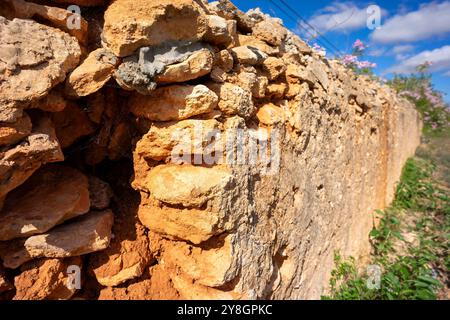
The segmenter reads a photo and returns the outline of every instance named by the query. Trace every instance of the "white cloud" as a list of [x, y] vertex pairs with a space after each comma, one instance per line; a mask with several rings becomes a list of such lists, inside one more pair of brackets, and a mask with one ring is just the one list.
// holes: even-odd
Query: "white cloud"
[[394, 46], [391, 50], [391, 54], [395, 56], [395, 58], [397, 61], [404, 60], [410, 57], [411, 50], [412, 51], [415, 47], [412, 45], [397, 45], [399, 46]]
[[450, 33], [450, 24], [449, 20], [450, 12], [450, 1], [445, 1], [440, 3], [434, 2], [422, 5], [417, 11], [397, 15], [389, 19], [383, 24], [380, 29], [375, 30], [371, 35], [371, 39], [376, 42], [383, 43], [414, 42]]
[[[351, 2], [336, 2], [331, 5], [320, 10], [308, 22], [322, 33], [330, 32], [331, 31], [344, 33], [366, 27], [368, 15], [367, 12], [367, 7], [359, 7]], [[381, 14], [387, 14], [383, 9]]]
[[386, 48], [370, 48], [369, 46], [369, 49], [367, 53], [368, 56], [377, 57], [384, 56], [382, 55], [386, 54], [387, 50]]
[[404, 60], [399, 64], [387, 70], [386, 72], [389, 73], [393, 72], [398, 73], [406, 73], [413, 72], [418, 65], [422, 64], [427, 61], [433, 62], [430, 70], [431, 72], [445, 71], [450, 69], [450, 45], [445, 46], [432, 50], [423, 51], [415, 55]]
[[443, 74], [445, 75], [443, 76], [447, 76], [450, 77], [450, 70], [449, 70]]
[[407, 53], [411, 51], [415, 48], [413, 45], [397, 45], [399, 46], [395, 46], [392, 48], [392, 52], [395, 54], [402, 54]]

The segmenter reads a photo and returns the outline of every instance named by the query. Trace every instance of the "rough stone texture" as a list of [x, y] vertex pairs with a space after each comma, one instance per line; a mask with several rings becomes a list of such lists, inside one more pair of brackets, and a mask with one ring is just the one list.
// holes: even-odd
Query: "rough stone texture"
[[152, 254], [150, 250], [149, 240], [146, 234], [145, 229], [139, 222], [136, 216], [137, 204], [136, 194], [131, 193], [128, 188], [123, 193], [128, 201], [124, 201], [118, 202], [119, 207], [116, 213], [113, 230], [114, 237], [111, 241], [110, 246], [105, 250], [94, 254], [90, 259], [90, 266], [98, 282], [104, 286], [117, 286], [127, 281], [141, 276], [152, 259]]
[[195, 244], [199, 244], [225, 231], [220, 225], [219, 214], [196, 209], [166, 207], [157, 201], [148, 197], [144, 192], [141, 198], [141, 205], [138, 211], [139, 219], [144, 226], [153, 231], [167, 238], [175, 240], [184, 240]]
[[0, 214], [0, 241], [5, 241], [20, 237], [25, 237], [46, 232], [56, 225], [62, 223], [67, 220], [84, 214], [88, 212], [90, 207], [88, 185], [88, 181], [87, 177], [77, 170], [71, 168], [58, 165], [48, 165], [38, 170], [23, 184], [8, 195], [3, 208]]
[[207, 32], [204, 37], [205, 40], [209, 42], [219, 46], [221, 45], [226, 47], [236, 40], [237, 35], [236, 24], [236, 20], [228, 20], [223, 18], [216, 15], [207, 15], [208, 23], [208, 28]]
[[223, 84], [212, 84], [208, 85], [210, 89], [216, 93], [219, 97], [219, 101], [218, 108], [224, 113], [229, 116], [234, 115], [238, 115], [244, 118], [248, 118], [252, 116], [255, 111], [255, 107], [253, 103], [252, 98], [251, 92], [231, 83], [225, 83]]
[[234, 262], [232, 248], [230, 244], [230, 237], [224, 239], [220, 239], [222, 246], [215, 248], [202, 248], [190, 245], [182, 242], [174, 243], [166, 248], [164, 252], [164, 260], [166, 265], [170, 266], [174, 269], [180, 268], [179, 274], [182, 274], [191, 279], [197, 284], [209, 287], [220, 287], [234, 279], [237, 275], [238, 269], [233, 263]]
[[[358, 76], [337, 61], [328, 60], [283, 26], [281, 22], [255, 9], [243, 14], [228, 0], [211, 3], [201, 0], [116, 0], [110, 2], [105, 15], [103, 45], [123, 60], [113, 75], [118, 87], [112, 81], [101, 88], [110, 72], [98, 82], [94, 78], [98, 66], [90, 53], [101, 47], [102, 7], [87, 11], [92, 29], [83, 56], [91, 55], [73, 74], [86, 97], [73, 102], [63, 98], [63, 85], [55, 87], [79, 62], [80, 51], [76, 40], [58, 30], [29, 21], [0, 19], [0, 47], [3, 53], [0, 59], [0, 122], [12, 127], [22, 116], [22, 108], [30, 116], [33, 128], [15, 143], [0, 147], [0, 209], [21, 208], [10, 200], [28, 185], [27, 179], [44, 163], [63, 160], [60, 144], [65, 148], [68, 163], [105, 178], [114, 187], [114, 202], [106, 184], [91, 176], [89, 184], [90, 210], [104, 210], [111, 205], [117, 213], [112, 234], [113, 216], [110, 211], [91, 212], [57, 226], [43, 234], [0, 242], [0, 256], [5, 267], [15, 269], [27, 262], [38, 263], [38, 258], [63, 259], [86, 254], [84, 270], [86, 284], [78, 298], [121, 299], [287, 299], [318, 298], [327, 291], [335, 250], [364, 262], [370, 248], [368, 234], [376, 221], [373, 210], [385, 208], [391, 201], [403, 164], [419, 144], [421, 124], [418, 114], [410, 103], [399, 98], [389, 87], [364, 76]], [[49, 260], [42, 265], [25, 270], [10, 270], [0, 278], [4, 282], [14, 274], [21, 278], [16, 287], [24, 298], [70, 296], [59, 292], [60, 277], [54, 275], [52, 266], [64, 260]], [[51, 111], [59, 142], [46, 115]], [[26, 281], [35, 275], [36, 287]], [[49, 186], [42, 186], [36, 190], [51, 190]]]
[[73, 103], [69, 102], [66, 108], [62, 111], [53, 113], [51, 116], [55, 127], [56, 135], [60, 144], [63, 149], [70, 146], [79, 139], [83, 137], [87, 136], [91, 134], [95, 131], [95, 127], [90, 120], [86, 112], [77, 105]]
[[198, 115], [210, 112], [217, 106], [218, 98], [216, 94], [203, 85], [192, 86], [188, 85], [174, 85], [156, 89], [151, 95], [147, 96], [136, 94], [132, 95], [129, 103], [131, 112], [138, 117], [142, 117], [154, 121], [164, 121], [183, 120]]
[[101, 89], [112, 76], [119, 61], [112, 53], [104, 49], [97, 49], [89, 54], [89, 55], [68, 77], [66, 81], [65, 93], [70, 96], [75, 97], [81, 97], [89, 95]]
[[209, 3], [209, 8], [218, 15], [228, 20], [237, 20], [237, 25], [240, 30], [244, 32], [251, 32], [252, 28], [254, 25], [254, 21], [244, 13], [235, 6], [231, 1], [227, 0], [221, 0], [213, 2]]
[[113, 195], [113, 192], [109, 184], [94, 176], [88, 176], [89, 187], [90, 205], [92, 209], [98, 210], [102, 210], [108, 208], [110, 204], [110, 201]]
[[30, 108], [34, 108], [49, 112], [59, 112], [64, 110], [69, 103], [65, 98], [61, 89], [58, 87], [49, 92], [45, 97], [35, 102], [33, 102], [31, 106], [30, 104]]
[[20, 275], [16, 276], [14, 280], [14, 285], [16, 289], [16, 293], [13, 299], [16, 300], [68, 300], [74, 295], [76, 291], [71, 282], [72, 278], [68, 271], [69, 266], [78, 266], [81, 270], [82, 264], [82, 260], [78, 257], [63, 259], [39, 259], [28, 263], [22, 266]]
[[208, 74], [211, 71], [213, 63], [213, 56], [212, 52], [208, 49], [202, 49], [196, 52], [195, 52], [184, 61], [180, 63], [172, 65], [167, 66], [163, 73], [155, 77], [157, 83], [162, 83], [160, 84], [169, 83], [184, 82], [198, 78]]
[[213, 169], [196, 166], [181, 166], [168, 164], [155, 167], [147, 176], [146, 180], [143, 183], [148, 191], [159, 201], [172, 205], [180, 205], [184, 207], [200, 207], [209, 199], [216, 196], [231, 182], [231, 177], [229, 172], [225, 169], [219, 168]]
[[161, 265], [156, 265], [149, 268], [147, 274], [143, 280], [136, 282], [124, 287], [106, 287], [100, 291], [99, 300], [158, 300], [167, 299], [176, 300], [182, 298], [178, 292], [173, 286], [172, 281], [167, 272]]
[[158, 46], [148, 47], [142, 47], [134, 54], [125, 58], [115, 74], [115, 78], [119, 85], [126, 90], [135, 90], [143, 94], [148, 94], [156, 88], [157, 81], [163, 82], [175, 82], [191, 80], [209, 73], [212, 67], [213, 57], [208, 45], [200, 42], [189, 42], [184, 40], [182, 41], [172, 41], [166, 42]]
[[11, 149], [0, 153], [0, 198], [3, 198], [8, 192], [21, 185], [27, 179], [42, 165], [46, 163], [61, 161], [64, 159], [60, 146], [56, 138], [55, 132], [49, 119], [45, 117], [37, 120], [33, 131], [23, 142]]
[[[67, 33], [75, 37], [81, 44], [86, 45], [87, 43], [87, 36], [88, 24], [82, 16], [74, 17], [73, 12], [62, 8], [36, 4], [37, 3], [27, 2], [23, 0], [3, 0], [3, 5], [0, 11], [1, 15], [7, 18], [12, 18], [29, 19], [33, 18], [42, 21], [44, 21], [53, 27], [58, 28]], [[70, 27], [76, 22], [79, 23], [79, 28], [74, 28]]]
[[78, 64], [81, 53], [79, 45], [76, 40], [69, 35], [59, 30], [39, 24], [31, 20], [15, 19], [11, 21], [0, 16], [0, 46], [1, 50], [0, 69], [0, 121], [13, 122], [21, 116], [21, 109], [33, 101], [42, 98], [57, 84], [64, 80], [67, 72], [71, 70]]
[[250, 46], [239, 46], [241, 47], [237, 47], [230, 49], [230, 50], [233, 56], [239, 63], [252, 65], [261, 64], [267, 57], [267, 55], [263, 52], [256, 48], [254, 48]]
[[16, 268], [26, 262], [35, 258], [64, 258], [82, 255], [106, 249], [109, 245], [111, 237], [111, 230], [113, 223], [113, 213], [109, 210], [97, 212], [91, 212], [78, 219], [57, 227], [51, 230], [47, 233], [32, 236], [25, 240], [15, 240], [11, 243], [3, 243], [0, 252], [4, 266], [8, 268]]
[[240, 46], [246, 46], [250, 47], [255, 48], [268, 55], [276, 55], [280, 53], [280, 49], [276, 47], [271, 46], [265, 42], [253, 36], [239, 34], [238, 37], [238, 42]]
[[260, 107], [256, 115], [257, 118], [261, 124], [272, 126], [284, 120], [284, 116], [282, 108], [281, 108], [277, 106], [272, 103], [267, 103]]
[[264, 60], [263, 65], [264, 70], [267, 72], [269, 80], [275, 80], [286, 71], [286, 67], [282, 59], [277, 58], [273, 57], [268, 57], [268, 58]]
[[195, 1], [191, 0], [155, 0], [150, 2], [143, 0], [115, 0], [108, 8], [105, 13], [105, 23], [103, 33], [103, 38], [106, 45], [113, 51], [116, 56], [123, 57], [130, 55], [139, 48], [145, 46], [151, 46], [159, 45], [165, 42], [182, 40], [193, 41], [199, 40], [203, 37], [207, 30], [207, 20], [201, 9]]
[[20, 141], [31, 133], [32, 125], [31, 121], [28, 115], [24, 113], [23, 116], [13, 123], [4, 123], [0, 124], [0, 146], [9, 145], [15, 144]]
[[[135, 154], [137, 160], [144, 159], [163, 160], [171, 158], [172, 154], [178, 156], [173, 148], [177, 147], [188, 156], [196, 154], [198, 149], [202, 148], [213, 134], [217, 130], [221, 127], [221, 123], [213, 119], [205, 120], [190, 119], [177, 122], [155, 123], [136, 145]], [[139, 183], [139, 178], [136, 179], [134, 183]], [[136, 178], [140, 175], [136, 170]]]
[[254, 26], [253, 31], [253, 35], [258, 38], [266, 42], [271, 45], [280, 46], [285, 38], [287, 34], [287, 30], [280, 24], [274, 21], [270, 20], [264, 20], [259, 22]]

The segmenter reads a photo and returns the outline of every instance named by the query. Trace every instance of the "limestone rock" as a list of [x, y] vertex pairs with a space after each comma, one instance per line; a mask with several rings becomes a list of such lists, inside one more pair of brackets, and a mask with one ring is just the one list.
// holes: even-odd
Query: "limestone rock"
[[286, 71], [286, 67], [282, 59], [277, 58], [273, 57], [268, 57], [263, 63], [263, 67], [266, 72], [267, 72], [269, 80], [275, 80]]
[[[4, 7], [0, 11], [3, 16], [10, 19], [14, 18], [27, 19], [33, 18], [42, 21], [44, 21], [53, 27], [58, 28], [76, 38], [81, 44], [86, 45], [87, 43], [88, 24], [82, 16], [74, 17], [73, 12], [62, 8], [36, 4], [37, 3], [27, 2], [23, 0], [4, 0]], [[79, 27], [71, 27], [75, 22], [79, 23]]]
[[211, 212], [195, 209], [168, 207], [164, 207], [156, 201], [147, 200], [143, 198], [138, 213], [139, 219], [143, 225], [153, 232], [157, 233], [166, 238], [174, 240], [179, 240], [188, 241], [195, 244], [199, 244], [224, 231], [224, 229], [220, 226], [219, 215]]
[[73, 283], [74, 279], [72, 274], [68, 273], [69, 267], [74, 266], [81, 268], [82, 264], [80, 257], [75, 257], [64, 259], [39, 259], [28, 263], [22, 266], [20, 274], [14, 278], [14, 282], [16, 293], [13, 299], [16, 300], [68, 300], [75, 294], [76, 289]]
[[118, 59], [110, 52], [104, 49], [97, 49], [89, 54], [89, 56], [84, 60], [82, 64], [75, 69], [68, 77], [66, 81], [65, 93], [70, 96], [75, 97], [81, 97], [89, 95], [101, 89], [112, 76], [118, 63]]
[[26, 262], [35, 258], [62, 258], [78, 256], [106, 249], [109, 245], [111, 237], [111, 230], [113, 223], [113, 213], [109, 210], [97, 212], [91, 212], [82, 217], [63, 225], [57, 227], [51, 230], [47, 233], [32, 236], [25, 240], [16, 240], [5, 248], [1, 248], [0, 253], [5, 267], [14, 269]]
[[[202, 154], [204, 147], [213, 142], [211, 140], [216, 132], [220, 131], [221, 124], [217, 121], [213, 119], [205, 120], [189, 119], [178, 122], [158, 123], [153, 125], [150, 129], [136, 145], [135, 154], [138, 158], [143, 157], [144, 159], [163, 160], [170, 158], [174, 156], [191, 161], [191, 157], [199, 153]], [[185, 154], [180, 155], [181, 151]], [[179, 162], [174, 159], [171, 161]], [[139, 183], [137, 180], [135, 183]]]
[[101, 290], [98, 299], [101, 300], [164, 300], [162, 299], [175, 300], [180, 299], [180, 295], [174, 288], [172, 282], [166, 269], [159, 264], [150, 267], [147, 275], [140, 280], [130, 284], [117, 287], [107, 287]]
[[174, 268], [178, 268], [182, 275], [191, 279], [198, 284], [209, 287], [219, 287], [224, 285], [232, 280], [238, 275], [239, 269], [233, 263], [233, 248], [230, 244], [231, 235], [217, 241], [224, 242], [222, 246], [215, 248], [202, 248], [193, 246], [182, 242], [175, 243], [166, 246], [163, 256], [165, 264], [171, 264]]
[[198, 78], [208, 74], [211, 70], [213, 65], [213, 55], [209, 49], [202, 49], [196, 52], [195, 52], [184, 61], [180, 63], [167, 66], [161, 75], [157, 75], [155, 79], [157, 83], [165, 84], [166, 83], [171, 83], [184, 82]]
[[131, 112], [138, 117], [142, 117], [154, 121], [162, 121], [183, 120], [201, 114], [211, 112], [217, 106], [218, 98], [216, 94], [203, 85], [198, 85], [194, 86], [188, 85], [173, 85], [171, 86], [163, 87], [156, 89], [150, 96], [145, 96], [138, 94], [132, 95], [129, 103]]
[[64, 110], [69, 103], [65, 98], [63, 95], [62, 90], [56, 89], [54, 89], [48, 93], [45, 97], [33, 103], [28, 107], [38, 109], [49, 112], [59, 112]]
[[287, 90], [287, 86], [286, 83], [281, 82], [279, 83], [269, 83], [266, 90], [266, 96], [270, 98], [278, 99], [282, 99], [284, 97]]
[[231, 49], [230, 50], [232, 54], [236, 61], [237, 61], [241, 64], [245, 64], [254, 65], [261, 64], [267, 57], [267, 55], [263, 52], [256, 48], [249, 46], [242, 46], [238, 47], [235, 47]]
[[232, 177], [229, 171], [222, 167], [207, 168], [198, 166], [186, 165], [179, 166], [179, 165], [168, 164], [158, 166], [152, 169], [148, 175], [144, 183], [145, 187], [153, 197], [162, 202], [172, 205], [180, 205], [184, 207], [200, 207], [207, 201], [217, 195], [221, 189], [232, 183]]
[[119, 67], [114, 76], [119, 85], [126, 90], [135, 90], [144, 95], [148, 94], [156, 88], [156, 81], [169, 81], [177, 82], [181, 79], [194, 79], [210, 72], [213, 62], [209, 46], [201, 42], [173, 41], [169, 41], [158, 46], [146, 47], [142, 47], [134, 54], [123, 59], [123, 63]]
[[317, 83], [321, 85], [327, 91], [329, 84], [329, 79], [327, 74], [325, 70], [326, 68], [323, 62], [315, 61], [311, 63], [310, 67], [306, 68], [292, 64], [287, 66], [286, 73], [287, 81], [290, 83], [294, 83], [299, 80], [302, 81], [306, 81], [310, 86], [314, 86]]
[[258, 38], [266, 42], [271, 45], [277, 46], [281, 45], [283, 40], [285, 39], [287, 34], [287, 30], [283, 26], [276, 22], [269, 20], [263, 20], [255, 25], [253, 29], [253, 35]]
[[222, 50], [216, 54], [215, 57], [214, 66], [216, 66], [220, 68], [225, 72], [229, 72], [233, 68], [234, 62], [233, 56], [231, 54], [228, 50]]
[[247, 46], [255, 48], [266, 54], [270, 56], [279, 54], [281, 52], [278, 48], [270, 46], [270, 45], [254, 36], [250, 35], [243, 35], [239, 34], [238, 37], [238, 42], [240, 46]]
[[5, 204], [0, 216], [0, 241], [5, 241], [20, 237], [25, 237], [46, 232], [56, 225], [60, 224], [66, 220], [88, 213], [90, 206], [87, 177], [77, 170], [72, 168], [58, 165], [48, 165], [38, 170], [23, 184], [9, 194], [6, 199]]
[[63, 81], [67, 73], [77, 65], [81, 54], [79, 45], [76, 40], [69, 35], [56, 29], [42, 25], [30, 20], [15, 19], [10, 21], [0, 16], [0, 45], [1, 49], [0, 72], [0, 121], [13, 122], [21, 116], [20, 109], [32, 102], [43, 97], [57, 84]]
[[264, 98], [265, 94], [268, 84], [268, 80], [266, 77], [257, 75], [256, 72], [244, 72], [239, 73], [238, 78], [237, 76], [238, 81], [238, 85], [242, 88], [251, 92], [253, 97], [258, 98]]
[[0, 123], [0, 146], [9, 145], [15, 144], [25, 138], [31, 133], [32, 125], [31, 121], [28, 115], [24, 113], [23, 116], [13, 123]]
[[238, 115], [244, 118], [248, 118], [252, 116], [255, 112], [255, 108], [252, 100], [252, 96], [251, 92], [231, 83], [226, 83], [222, 84], [212, 84], [208, 85], [210, 89], [216, 93], [219, 97], [218, 109], [227, 115]]
[[61, 112], [56, 112], [51, 115], [54, 124], [57, 137], [62, 148], [66, 148], [70, 146], [79, 139], [85, 136], [92, 134], [95, 130], [95, 128], [89, 119], [87, 113], [83, 111], [80, 107], [73, 103], [68, 103], [67, 107]]
[[27, 179], [42, 165], [46, 163], [61, 161], [64, 159], [60, 146], [56, 138], [52, 124], [48, 118], [40, 118], [36, 123], [32, 133], [21, 143], [15, 147], [4, 152], [0, 153], [0, 199], [4, 197], [8, 192], [22, 184]]
[[300, 55], [311, 55], [313, 51], [311, 47], [297, 35], [290, 31], [287, 31], [287, 35], [285, 40], [284, 41], [284, 51], [290, 53]]
[[110, 205], [110, 201], [113, 195], [113, 192], [109, 184], [94, 176], [89, 176], [88, 179], [89, 186], [90, 206], [92, 209], [99, 210], [107, 209]]
[[228, 46], [234, 41], [237, 35], [236, 26], [236, 20], [227, 20], [219, 16], [215, 15], [208, 15], [207, 18], [208, 24], [208, 28], [207, 32], [204, 37], [205, 41], [218, 45]]
[[207, 31], [207, 20], [197, 3], [192, 0], [157, 0], [149, 2], [142, 0], [115, 0], [108, 8], [105, 13], [105, 21], [103, 33], [103, 37], [106, 45], [111, 49], [116, 56], [123, 57], [130, 55], [139, 48], [145, 46], [155, 46], [170, 41], [177, 41], [181, 40], [194, 41], [200, 40]]
[[139, 200], [127, 189], [124, 193], [125, 199], [129, 199], [132, 201], [122, 202], [118, 202], [118, 211], [115, 216], [113, 230], [114, 237], [111, 241], [110, 246], [105, 250], [96, 253], [90, 256], [90, 266], [98, 282], [104, 286], [117, 286], [127, 281], [141, 276], [152, 259], [152, 254], [150, 251], [149, 241], [144, 228], [139, 222], [136, 216], [136, 208], [133, 204], [137, 204]]
[[225, 291], [218, 289], [209, 287], [194, 283], [191, 278], [181, 275], [174, 275], [171, 277], [171, 281], [174, 287], [182, 298], [188, 300], [238, 300], [240, 296], [231, 291]]
[[267, 103], [260, 107], [256, 115], [260, 123], [267, 125], [273, 125], [277, 123], [282, 122], [284, 119], [283, 114], [283, 110], [279, 107], [275, 105], [272, 103]]
[[254, 27], [254, 22], [243, 12], [236, 7], [231, 1], [227, 0], [221, 0], [209, 3], [209, 8], [216, 14], [228, 20], [237, 20], [237, 25], [240, 30], [244, 32], [251, 32], [253, 25]]

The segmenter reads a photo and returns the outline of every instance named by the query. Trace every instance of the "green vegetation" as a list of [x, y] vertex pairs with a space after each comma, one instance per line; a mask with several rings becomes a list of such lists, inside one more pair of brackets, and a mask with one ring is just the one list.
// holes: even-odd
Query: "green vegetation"
[[400, 299], [448, 299], [450, 278], [449, 274], [450, 266], [449, 245], [450, 231], [450, 114], [448, 106], [443, 102], [442, 95], [433, 89], [430, 76], [427, 71], [430, 63], [417, 67], [417, 73], [409, 76], [396, 76], [388, 83], [401, 95], [413, 102], [424, 120], [424, 143], [419, 149], [416, 157], [408, 160], [403, 170], [402, 176], [396, 191], [395, 199], [390, 207], [383, 211], [376, 211], [380, 219], [378, 226], [371, 231], [370, 238], [372, 245], [371, 265], [379, 266], [381, 273], [378, 287], [370, 289], [367, 282], [374, 279], [363, 269], [358, 269], [353, 258], [343, 259], [339, 253], [335, 253], [335, 270], [332, 271], [330, 283], [330, 295], [322, 299], [368, 300], [377, 299], [385, 300]]
[[359, 273], [353, 258], [344, 259], [336, 252], [335, 257], [336, 269], [332, 271], [330, 286], [331, 295], [323, 298], [331, 299], [436, 299], [447, 281], [450, 260], [448, 254], [449, 233], [450, 225], [450, 196], [448, 190], [444, 190], [432, 179], [433, 165], [426, 161], [418, 159], [410, 159], [404, 169], [402, 179], [398, 186], [395, 200], [392, 206], [384, 211], [377, 211], [381, 217], [379, 226], [370, 233], [373, 249], [372, 260], [371, 264], [380, 266], [382, 271], [379, 289], [369, 289], [367, 285], [369, 277], [365, 272]]
[[421, 113], [424, 123], [424, 134], [429, 135], [446, 133], [448, 135], [450, 132], [450, 115], [449, 106], [444, 102], [442, 93], [433, 88], [431, 75], [428, 70], [432, 63], [428, 62], [417, 67], [417, 72], [410, 75], [409, 76], [397, 75], [387, 83], [392, 87], [402, 96], [403, 96], [414, 103], [417, 109]]

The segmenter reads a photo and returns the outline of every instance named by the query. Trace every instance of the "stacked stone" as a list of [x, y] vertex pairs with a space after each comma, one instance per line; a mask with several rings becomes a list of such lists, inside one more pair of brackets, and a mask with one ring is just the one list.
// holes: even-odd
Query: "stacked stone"
[[[85, 264], [82, 273], [91, 279], [88, 285], [99, 299], [123, 299], [294, 298], [319, 297], [333, 266], [333, 250], [343, 247], [349, 254], [362, 255], [368, 251], [366, 237], [372, 225], [371, 210], [388, 204], [402, 165], [418, 144], [420, 127], [417, 114], [407, 102], [399, 99], [389, 88], [348, 70], [336, 61], [328, 61], [282, 25], [281, 21], [254, 10], [244, 13], [227, 0], [209, 3], [202, 0], [114, 0], [106, 7], [104, 1], [58, 0], [59, 7], [49, 7], [20, 0], [6, 0], [0, 11], [0, 254], [4, 266], [18, 275], [11, 282], [11, 271], [0, 268], [0, 293], [15, 291], [15, 299], [70, 299], [77, 290], [66, 286], [68, 266]], [[131, 185], [141, 196], [136, 200], [127, 191], [117, 196], [114, 224], [109, 202], [112, 193], [103, 181], [83, 173], [81, 169], [132, 157], [134, 173]], [[231, 149], [224, 147], [238, 130], [246, 137], [266, 131], [265, 143], [273, 142], [272, 132], [278, 132], [279, 162], [275, 174], [263, 176], [267, 163], [248, 163], [253, 155], [249, 140], [231, 140]], [[67, 20], [72, 18], [64, 8], [65, 3], [100, 6], [106, 10], [87, 10], [78, 30], [67, 29]], [[75, 153], [82, 168], [75, 169], [74, 161], [52, 165]], [[212, 147], [227, 161], [209, 161]], [[237, 159], [238, 148], [242, 148], [244, 163]], [[178, 158], [181, 145], [184, 157]]]

